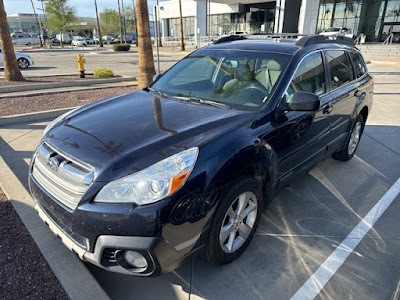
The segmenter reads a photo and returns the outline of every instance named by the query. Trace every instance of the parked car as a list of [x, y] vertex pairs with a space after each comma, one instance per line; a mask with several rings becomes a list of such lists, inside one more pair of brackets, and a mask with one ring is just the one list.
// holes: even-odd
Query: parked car
[[88, 38], [87, 40], [86, 38], [87, 44], [95, 44], [95, 42], [94, 38]]
[[30, 189], [40, 216], [63, 242], [83, 260], [110, 271], [131, 275], [150, 276], [173, 270], [189, 255], [202, 251], [206, 260], [218, 265], [232, 262], [246, 250], [255, 232], [262, 212], [279, 191], [292, 179], [299, 176], [329, 156], [342, 161], [350, 160], [356, 152], [367, 118], [372, 107], [373, 77], [368, 73], [362, 56], [352, 40], [342, 37], [333, 40], [317, 35], [294, 40], [283, 39], [279, 42], [247, 39], [213, 44], [193, 52], [163, 74], [155, 76], [154, 82], [142, 90], [93, 103], [60, 116], [47, 126], [32, 160], [29, 177]]
[[228, 34], [229, 36], [233, 35], [242, 36], [247, 35], [249, 34], [245, 31], [232, 31]]
[[114, 38], [108, 35], [104, 35], [106, 36], [102, 36], [102, 41], [107, 42], [111, 42], [113, 39]]
[[63, 44], [68, 44], [72, 42], [72, 40], [70, 36], [71, 35], [65, 34], [57, 34], [56, 37], [56, 39], [63, 42]]
[[[30, 66], [33, 66], [34, 64], [32, 57], [24, 53], [19, 52], [15, 52], [16, 58], [20, 69], [26, 69]], [[4, 66], [2, 50], [0, 48], [0, 68], [3, 68]]]
[[60, 45], [61, 44], [59, 40], [55, 37], [50, 37], [50, 41], [51, 45]]
[[87, 46], [87, 42], [85, 38], [80, 36], [75, 36], [72, 41], [71, 44], [72, 46], [81, 47], [85, 47]]
[[345, 27], [330, 27], [320, 33], [320, 35], [329, 36], [344, 36], [350, 38], [354, 38], [354, 36], [351, 31], [352, 30]]
[[11, 34], [12, 42], [15, 45], [28, 45], [39, 44], [39, 39], [37, 34], [24, 33], [20, 32], [16, 32]]

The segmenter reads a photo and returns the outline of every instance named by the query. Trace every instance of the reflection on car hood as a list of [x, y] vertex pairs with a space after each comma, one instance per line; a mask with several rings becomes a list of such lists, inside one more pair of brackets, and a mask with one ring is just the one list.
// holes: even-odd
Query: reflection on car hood
[[110, 174], [117, 172], [119, 176], [126, 175], [134, 172], [173, 154], [194, 146], [198, 146], [236, 126], [248, 121], [253, 117], [253, 113], [239, 111], [231, 109], [224, 109], [201, 104], [196, 104], [174, 99], [165, 98], [161, 99], [155, 93], [139, 91], [134, 93], [123, 95], [111, 100], [104, 100], [79, 109], [73, 113], [65, 120], [49, 131], [45, 138], [49, 144], [69, 155], [94, 167], [103, 176], [97, 180], [107, 180], [106, 177], [118, 175], [106, 175], [106, 168]]

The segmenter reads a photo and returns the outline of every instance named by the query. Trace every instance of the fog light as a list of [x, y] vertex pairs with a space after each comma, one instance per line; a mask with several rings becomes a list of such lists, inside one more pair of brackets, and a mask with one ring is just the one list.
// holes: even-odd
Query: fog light
[[147, 268], [148, 266], [148, 264], [146, 258], [141, 254], [135, 251], [129, 250], [127, 252], [126, 250], [123, 256], [125, 261], [130, 265], [135, 268]]

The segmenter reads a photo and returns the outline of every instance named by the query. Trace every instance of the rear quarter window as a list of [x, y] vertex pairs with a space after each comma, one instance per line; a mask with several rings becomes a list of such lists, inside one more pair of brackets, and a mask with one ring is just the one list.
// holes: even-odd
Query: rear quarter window
[[367, 71], [367, 69], [364, 61], [361, 55], [358, 53], [351, 51], [350, 50], [349, 54], [351, 58], [353, 64], [354, 72], [356, 78], [362, 77]]
[[348, 58], [344, 50], [326, 50], [325, 54], [328, 66], [330, 73], [330, 81], [332, 89], [334, 89], [351, 81], [353, 76], [353, 72], [351, 63]]

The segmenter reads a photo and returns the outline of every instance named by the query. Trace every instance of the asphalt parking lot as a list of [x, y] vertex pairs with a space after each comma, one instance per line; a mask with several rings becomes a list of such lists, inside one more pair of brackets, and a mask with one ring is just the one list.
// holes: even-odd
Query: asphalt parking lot
[[[77, 53], [84, 54], [84, 59], [86, 60], [85, 69], [88, 74], [99, 68], [110, 68], [116, 75], [137, 76], [139, 68], [137, 49], [133, 46], [131, 52], [114, 52], [101, 50], [97, 51], [91, 46], [92, 50], [84, 49], [67, 49], [63, 51], [58, 49], [50, 51], [34, 49], [22, 52], [29, 55], [33, 58], [35, 65], [22, 71], [23, 76], [41, 76], [62, 75], [79, 73], [77, 65]], [[170, 47], [160, 48], [160, 66], [161, 72], [166, 70], [188, 53], [186, 52], [181, 52], [176, 49], [172, 52]], [[22, 51], [23, 48], [17, 46], [16, 51]], [[0, 77], [3, 77], [3, 71], [0, 69]]]
[[[328, 159], [284, 189], [272, 202], [268, 210], [264, 213], [255, 237], [244, 255], [232, 264], [221, 267], [212, 266], [197, 257], [192, 258], [174, 272], [154, 278], [138, 278], [109, 273], [93, 266], [87, 265], [91, 273], [112, 299], [125, 299], [129, 298], [148, 299], [288, 299], [309, 299], [314, 291], [319, 299], [399, 299], [400, 261], [397, 256], [400, 251], [400, 207], [398, 191], [391, 194], [393, 199], [386, 195], [400, 176], [400, 74], [395, 66], [372, 66], [368, 68], [375, 73], [375, 88], [374, 105], [355, 157], [350, 161], [345, 163]], [[30, 158], [39, 141], [45, 123], [13, 125], [0, 127], [0, 147], [2, 159], [9, 170], [14, 173], [15, 178], [4, 179], [6, 172], [0, 171], [0, 179], [6, 190], [15, 181], [27, 190], [27, 175]], [[359, 224], [372, 227], [365, 236], [352, 234]], [[374, 223], [368, 219], [370, 210], [375, 214]], [[390, 204], [385, 212], [383, 202]]]

